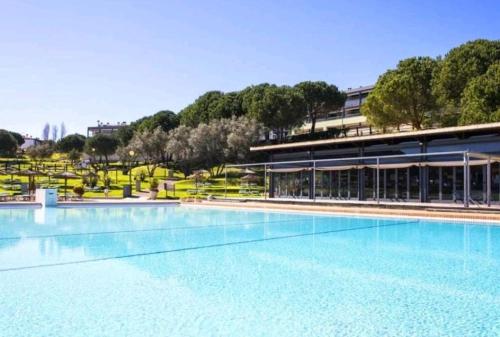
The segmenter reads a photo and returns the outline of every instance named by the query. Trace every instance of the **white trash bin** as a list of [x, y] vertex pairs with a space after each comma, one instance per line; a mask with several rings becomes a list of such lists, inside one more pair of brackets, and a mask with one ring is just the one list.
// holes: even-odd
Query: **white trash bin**
[[44, 207], [56, 207], [57, 205], [57, 189], [37, 189], [35, 193], [35, 199], [37, 203], [41, 203], [43, 208]]

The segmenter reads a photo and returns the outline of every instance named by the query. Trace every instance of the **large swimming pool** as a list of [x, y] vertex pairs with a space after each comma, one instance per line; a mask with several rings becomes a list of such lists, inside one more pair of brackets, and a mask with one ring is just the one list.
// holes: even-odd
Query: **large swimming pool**
[[469, 223], [406, 219], [387, 219], [253, 211], [181, 206], [160, 207], [17, 209], [0, 209], [0, 333], [1, 337], [84, 336], [170, 336], [292, 337], [321, 336], [378, 337], [382, 336], [449, 337], [500, 336], [500, 227]]

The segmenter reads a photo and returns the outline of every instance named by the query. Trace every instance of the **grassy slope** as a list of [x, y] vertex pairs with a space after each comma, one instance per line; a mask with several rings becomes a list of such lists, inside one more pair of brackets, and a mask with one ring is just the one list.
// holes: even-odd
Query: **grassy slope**
[[[209, 195], [217, 196], [223, 196], [225, 192], [224, 178], [220, 177], [208, 180], [208, 174], [198, 185], [198, 196], [205, 196]], [[179, 179], [175, 184], [175, 198], [189, 197], [195, 195], [195, 181], [191, 179], [185, 179], [181, 173], [175, 172], [174, 177]], [[124, 185], [129, 184], [129, 175], [124, 175], [122, 171], [110, 171], [109, 176], [112, 182], [109, 194], [110, 197], [117, 198], [121, 198], [123, 194], [122, 190]], [[245, 184], [241, 185], [240, 175], [234, 171], [229, 171], [229, 176], [227, 188], [227, 195], [233, 197], [243, 196], [240, 192], [241, 189], [245, 189]], [[7, 193], [12, 194], [21, 192], [19, 190], [13, 191], [3, 188], [7, 186], [6, 180], [10, 179], [11, 175], [0, 175], [0, 193]], [[50, 178], [50, 187], [58, 187], [59, 194], [64, 194], [64, 179], [60, 179]], [[134, 177], [142, 171], [147, 174], [147, 168], [144, 166], [132, 169], [132, 183], [133, 193], [136, 193]], [[154, 177], [160, 180], [165, 180], [167, 172], [164, 168], [156, 169]], [[104, 191], [98, 191], [94, 192], [85, 192], [84, 198], [104, 197]], [[81, 179], [68, 179], [68, 193], [71, 193], [73, 186], [82, 184]], [[49, 184], [49, 180], [47, 176], [36, 177], [36, 183], [45, 186]], [[174, 193], [170, 188], [167, 194], [164, 190], [160, 191], [158, 198], [174, 197]], [[147, 192], [149, 188], [149, 176], [145, 181], [141, 182], [141, 191]], [[14, 176], [14, 178], [24, 183], [28, 183], [28, 177], [20, 176]], [[263, 187], [252, 187], [252, 193], [256, 196], [258, 191], [262, 192]], [[60, 157], [56, 154], [52, 161], [45, 162], [46, 165], [53, 165]], [[25, 164], [21, 165], [21, 169], [28, 169], [34, 162], [30, 162]], [[59, 167], [58, 171], [62, 171], [64, 163], [60, 161], [56, 162]], [[103, 184], [101, 171], [98, 186], [102, 186]], [[1, 163], [6, 159], [0, 159], [0, 168], [5, 166]], [[72, 166], [68, 164], [68, 170], [72, 171]], [[209, 186], [203, 186], [203, 183], [209, 183]]]

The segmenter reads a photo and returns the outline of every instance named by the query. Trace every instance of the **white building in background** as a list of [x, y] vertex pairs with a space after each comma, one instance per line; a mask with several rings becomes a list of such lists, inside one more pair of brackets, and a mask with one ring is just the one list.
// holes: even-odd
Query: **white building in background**
[[40, 144], [42, 141], [40, 139], [33, 137], [29, 135], [25, 135], [24, 137], [23, 135], [24, 140], [24, 144], [22, 144], [20, 148], [23, 150], [31, 146], [34, 146]]

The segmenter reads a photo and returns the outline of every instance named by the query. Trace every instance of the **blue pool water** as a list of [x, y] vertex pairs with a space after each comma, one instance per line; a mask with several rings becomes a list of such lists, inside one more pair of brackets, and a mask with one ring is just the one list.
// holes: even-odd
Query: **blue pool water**
[[408, 219], [385, 219], [219, 209], [200, 207], [157, 207], [24, 209], [0, 209], [0, 337], [53, 336], [170, 336], [226, 336], [239, 337], [347, 336], [368, 337], [390, 336], [447, 337], [500, 336], [500, 227], [466, 223]]

